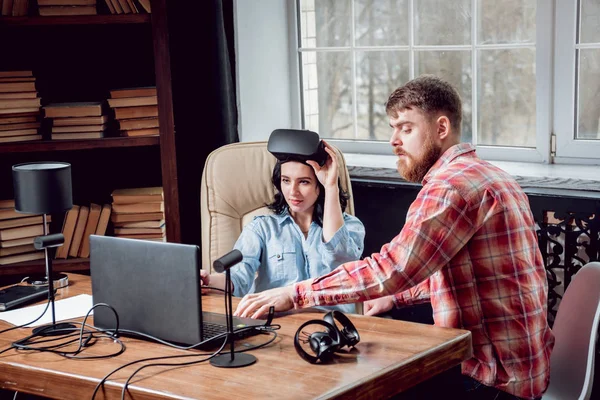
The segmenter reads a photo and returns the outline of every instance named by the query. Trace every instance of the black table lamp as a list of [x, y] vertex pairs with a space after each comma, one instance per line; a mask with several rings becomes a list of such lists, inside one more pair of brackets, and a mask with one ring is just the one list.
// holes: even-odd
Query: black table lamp
[[53, 274], [52, 267], [52, 258], [49, 254], [49, 248], [61, 246], [64, 242], [64, 237], [62, 233], [49, 235], [47, 224], [47, 214], [64, 213], [73, 207], [72, 197], [71, 164], [62, 162], [34, 162], [12, 165], [12, 171], [15, 200], [15, 210], [23, 214], [43, 214], [43, 229], [44, 235], [34, 238], [34, 247], [38, 250], [45, 250], [46, 273], [45, 277], [30, 277], [28, 282], [37, 285], [48, 285], [49, 293], [48, 298], [51, 304], [52, 324], [48, 326], [43, 326], [35, 329], [33, 333], [50, 334], [61, 329], [65, 329], [75, 326], [67, 323], [57, 325], [55, 321], [54, 296], [55, 285], [60, 288], [68, 285], [68, 277], [63, 274]]

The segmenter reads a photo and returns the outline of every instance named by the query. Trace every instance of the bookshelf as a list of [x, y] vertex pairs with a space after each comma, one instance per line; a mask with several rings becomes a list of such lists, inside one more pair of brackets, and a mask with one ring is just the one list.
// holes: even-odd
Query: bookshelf
[[[168, 242], [181, 242], [180, 205], [177, 171], [166, 0], [152, 0], [152, 14], [111, 15], [102, 0], [97, 0], [98, 15], [46, 17], [35, 15], [35, 7], [31, 8], [29, 16], [19, 17], [0, 16], [0, 43], [3, 43], [0, 70], [32, 70], [36, 78], [36, 87], [42, 100], [42, 106], [52, 102], [106, 100], [109, 90], [122, 87], [156, 86], [158, 98], [160, 135], [145, 137], [112, 137], [100, 139], [58, 141], [46, 140], [0, 144], [0, 199], [13, 198], [11, 167], [15, 163], [38, 161], [63, 161], [72, 163], [74, 204], [111, 203], [111, 190], [129, 187], [162, 186], [164, 191], [166, 230]], [[0, 276], [43, 272], [43, 261], [0, 266]], [[54, 269], [61, 271], [89, 269], [88, 259], [54, 260]], [[60, 232], [64, 216], [54, 216], [50, 232]]]

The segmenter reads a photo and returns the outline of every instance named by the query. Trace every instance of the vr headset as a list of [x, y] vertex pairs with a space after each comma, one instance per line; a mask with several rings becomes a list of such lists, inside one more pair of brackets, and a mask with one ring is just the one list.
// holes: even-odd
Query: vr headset
[[280, 162], [295, 161], [305, 162], [307, 160], [315, 160], [320, 166], [324, 165], [328, 158], [328, 154], [325, 150], [324, 144], [317, 133], [309, 130], [283, 129], [276, 129], [270, 135], [267, 146], [268, 151], [276, 157]]

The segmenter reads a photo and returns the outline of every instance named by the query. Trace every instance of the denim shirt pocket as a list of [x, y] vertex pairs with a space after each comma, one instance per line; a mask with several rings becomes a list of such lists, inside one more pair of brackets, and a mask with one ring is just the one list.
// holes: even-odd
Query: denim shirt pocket
[[292, 246], [277, 246], [272, 248], [267, 261], [268, 263], [269, 272], [268, 273], [273, 281], [290, 283], [288, 282], [295, 282], [298, 278], [298, 268], [296, 260], [296, 249]]

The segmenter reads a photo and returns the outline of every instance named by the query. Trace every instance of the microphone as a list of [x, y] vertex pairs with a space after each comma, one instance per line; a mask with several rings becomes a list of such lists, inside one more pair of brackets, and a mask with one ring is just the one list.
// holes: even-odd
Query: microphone
[[257, 361], [256, 357], [247, 353], [240, 353], [236, 356], [234, 350], [234, 342], [235, 336], [233, 328], [232, 292], [230, 268], [242, 261], [243, 257], [242, 253], [238, 250], [234, 249], [228, 253], [213, 262], [213, 269], [219, 273], [225, 272], [226, 276], [225, 285], [225, 313], [227, 324], [227, 341], [230, 345], [230, 354], [221, 354], [213, 358], [209, 361], [211, 365], [224, 368], [234, 368], [247, 366], [252, 364]]
[[213, 264], [213, 268], [216, 272], [221, 273], [230, 268], [236, 264], [242, 261], [243, 257], [242, 253], [239, 250], [235, 249], [214, 261]]

